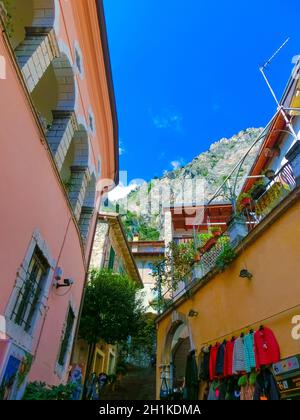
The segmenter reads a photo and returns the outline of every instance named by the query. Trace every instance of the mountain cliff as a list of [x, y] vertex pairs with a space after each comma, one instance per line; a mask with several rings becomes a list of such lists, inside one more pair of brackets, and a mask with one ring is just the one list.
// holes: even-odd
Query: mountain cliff
[[[129, 238], [136, 232], [140, 233], [140, 238], [146, 240], [153, 240], [162, 237], [163, 225], [162, 209], [164, 206], [185, 203], [197, 203], [202, 204], [207, 202], [211, 199], [226, 177], [243, 157], [260, 134], [262, 128], [249, 128], [228, 139], [224, 138], [217, 142], [212, 144], [209, 150], [197, 156], [193, 161], [178, 169], [166, 173], [160, 178], [156, 178], [138, 187], [125, 198], [118, 202], [120, 212], [125, 213], [124, 222]], [[238, 193], [256, 156], [261, 142], [250, 152], [239, 173], [237, 185]], [[223, 202], [228, 200], [225, 193], [219, 196], [215, 201]]]

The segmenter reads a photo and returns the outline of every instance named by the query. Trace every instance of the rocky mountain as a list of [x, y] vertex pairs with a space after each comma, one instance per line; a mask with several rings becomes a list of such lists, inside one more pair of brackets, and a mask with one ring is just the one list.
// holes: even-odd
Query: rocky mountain
[[[213, 144], [207, 152], [202, 153], [191, 162], [183, 167], [166, 173], [160, 178], [156, 178], [132, 191], [125, 199], [120, 200], [118, 204], [121, 212], [126, 215], [124, 219], [129, 238], [136, 231], [142, 231], [142, 239], [151, 239], [158, 238], [163, 231], [163, 225], [162, 208], [168, 205], [187, 203], [196, 203], [201, 204], [206, 203], [211, 199], [226, 177], [243, 157], [260, 134], [262, 128], [249, 128], [228, 139], [224, 138]], [[238, 175], [237, 191], [238, 193], [249, 171], [258, 151], [260, 142], [252, 151], [245, 161]], [[225, 191], [216, 198], [215, 202], [229, 201]], [[234, 178], [229, 183], [233, 184]], [[236, 171], [233, 178], [237, 175]]]

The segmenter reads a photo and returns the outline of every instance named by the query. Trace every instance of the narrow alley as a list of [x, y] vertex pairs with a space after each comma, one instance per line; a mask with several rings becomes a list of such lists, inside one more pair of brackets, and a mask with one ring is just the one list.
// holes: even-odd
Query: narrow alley
[[110, 401], [111, 400], [121, 400], [119, 401], [127, 400], [125, 401], [132, 400], [130, 401], [139, 400], [156, 400], [155, 391], [155, 368], [150, 367], [148, 368], [142, 368], [130, 367], [126, 375], [114, 391], [111, 386], [108, 386], [102, 394], [101, 399]]

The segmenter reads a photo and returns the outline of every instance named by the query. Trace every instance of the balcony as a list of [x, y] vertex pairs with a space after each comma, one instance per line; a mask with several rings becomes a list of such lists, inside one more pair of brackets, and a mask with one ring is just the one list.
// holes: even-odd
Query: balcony
[[225, 247], [230, 247], [234, 253], [241, 242], [263, 222], [300, 184], [300, 146], [298, 142], [289, 153], [287, 157], [288, 161], [277, 173], [272, 175], [270, 180], [257, 195], [255, 200], [251, 200], [238, 214], [236, 214], [228, 224], [227, 230], [211, 245], [202, 247], [202, 254], [199, 262], [196, 262], [179, 285], [177, 289], [171, 293], [168, 290], [166, 294], [173, 296], [170, 303], [165, 307], [165, 311], [181, 297], [186, 294], [197, 284], [205, 279], [208, 274], [214, 270], [219, 268], [219, 262], [220, 258], [224, 252]]

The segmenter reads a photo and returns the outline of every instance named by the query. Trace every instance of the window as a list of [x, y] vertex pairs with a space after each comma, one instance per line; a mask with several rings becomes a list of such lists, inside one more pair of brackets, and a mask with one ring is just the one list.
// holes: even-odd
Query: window
[[83, 57], [81, 49], [77, 41], [76, 40], [74, 44], [75, 56], [75, 65], [78, 73], [81, 79], [85, 78], [84, 77], [84, 72]]
[[60, 354], [59, 352], [58, 364], [63, 367], [66, 361], [66, 357], [67, 353], [70, 343], [73, 329], [75, 317], [74, 313], [71, 307], [69, 307], [68, 315], [63, 339], [61, 345]]
[[12, 312], [11, 319], [18, 325], [23, 326], [25, 331], [28, 332], [33, 328], [37, 313], [41, 305], [41, 300], [45, 287], [48, 271], [49, 273], [49, 265], [37, 247], [36, 246], [26, 274], [26, 279], [19, 290], [14, 308]]
[[110, 250], [109, 261], [108, 268], [109, 270], [113, 270], [114, 266], [115, 258], [115, 252], [112, 246]]

